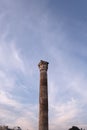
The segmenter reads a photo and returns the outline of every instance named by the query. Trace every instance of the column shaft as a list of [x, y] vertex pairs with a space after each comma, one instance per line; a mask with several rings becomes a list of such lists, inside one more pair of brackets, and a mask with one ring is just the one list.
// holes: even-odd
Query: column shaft
[[39, 66], [40, 70], [40, 85], [39, 100], [39, 130], [48, 130], [48, 87], [47, 76], [48, 62], [44, 61], [41, 61], [38, 66]]

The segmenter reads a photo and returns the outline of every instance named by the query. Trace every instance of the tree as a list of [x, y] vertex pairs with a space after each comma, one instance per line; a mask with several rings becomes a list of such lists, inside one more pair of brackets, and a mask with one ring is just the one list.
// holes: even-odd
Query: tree
[[73, 127], [68, 130], [81, 130], [76, 126], [71, 126]]

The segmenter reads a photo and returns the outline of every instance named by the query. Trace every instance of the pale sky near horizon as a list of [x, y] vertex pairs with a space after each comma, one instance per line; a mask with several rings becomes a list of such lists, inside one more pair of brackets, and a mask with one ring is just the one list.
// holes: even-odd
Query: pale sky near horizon
[[49, 130], [67, 130], [74, 125], [80, 127], [87, 129], [87, 1], [85, 0], [0, 0], [0, 125], [7, 125], [11, 127], [16, 126], [20, 126], [24, 130], [28, 129], [31, 130], [38, 130], [39, 94], [39, 73], [38, 64], [40, 60], [44, 60], [49, 62], [48, 73], [49, 107]]

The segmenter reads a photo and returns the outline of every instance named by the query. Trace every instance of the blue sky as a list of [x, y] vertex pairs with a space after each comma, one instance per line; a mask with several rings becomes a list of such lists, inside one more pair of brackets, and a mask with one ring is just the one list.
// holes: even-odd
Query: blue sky
[[87, 68], [86, 70], [87, 59], [87, 1], [77, 0], [42, 0], [0, 0], [0, 100], [0, 125], [8, 125], [11, 127], [15, 126], [19, 126], [23, 129], [29, 129], [31, 130], [38, 129], [39, 95], [39, 73], [38, 64], [40, 60], [45, 60], [49, 62], [48, 75], [49, 104], [49, 130], [55, 130], [59, 129], [61, 130], [68, 129], [74, 125], [87, 129], [87, 92]]

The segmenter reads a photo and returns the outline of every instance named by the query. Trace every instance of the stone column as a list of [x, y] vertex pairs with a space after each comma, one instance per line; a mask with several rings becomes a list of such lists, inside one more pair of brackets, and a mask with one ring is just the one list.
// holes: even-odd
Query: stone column
[[48, 130], [48, 90], [47, 75], [48, 65], [49, 63], [45, 61], [42, 61], [42, 59], [38, 65], [40, 70], [40, 87], [39, 102], [39, 130]]

